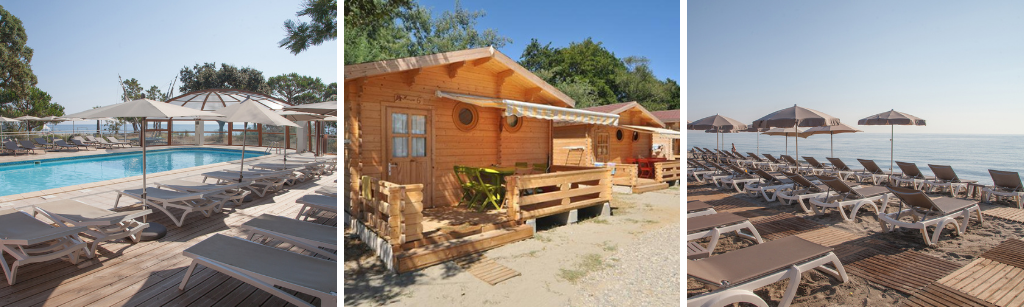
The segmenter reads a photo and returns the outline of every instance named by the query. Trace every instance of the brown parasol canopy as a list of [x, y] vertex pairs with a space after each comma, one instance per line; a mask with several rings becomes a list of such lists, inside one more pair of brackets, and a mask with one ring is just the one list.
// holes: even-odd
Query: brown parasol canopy
[[[761, 128], [786, 127], [810, 127], [838, 125], [841, 120], [816, 110], [800, 107], [794, 104], [794, 106], [777, 111], [767, 115], [753, 122], [753, 126]], [[796, 156], [799, 157], [799, 148], [797, 139], [796, 146]]]
[[830, 134], [830, 154], [833, 159], [834, 155], [832, 140], [832, 135], [840, 133], [850, 133], [863, 132], [863, 131], [855, 129], [844, 124], [837, 124], [839, 125], [827, 126], [822, 126], [811, 128], [804, 132], [810, 135], [821, 134]]
[[805, 132], [793, 127], [780, 127], [776, 128], [768, 129], [761, 133], [762, 134], [773, 136], [786, 136], [786, 145], [785, 147], [786, 153], [788, 156], [788, 138], [789, 136], [806, 138], [810, 136], [810, 134], [806, 134]]
[[890, 174], [893, 169], [894, 134], [894, 125], [910, 125], [925, 126], [926, 124], [925, 120], [914, 116], [891, 109], [892, 110], [864, 118], [858, 121], [858, 125], [891, 125], [891, 137], [890, 142], [891, 146], [890, 155]]
[[[716, 115], [703, 118], [688, 124], [686, 129], [693, 130], [715, 130], [715, 132], [720, 132], [735, 130], [742, 130], [747, 129], [747, 125], [737, 120], [716, 114]], [[718, 138], [716, 134], [716, 143]], [[707, 132], [710, 133], [715, 133], [713, 132]]]

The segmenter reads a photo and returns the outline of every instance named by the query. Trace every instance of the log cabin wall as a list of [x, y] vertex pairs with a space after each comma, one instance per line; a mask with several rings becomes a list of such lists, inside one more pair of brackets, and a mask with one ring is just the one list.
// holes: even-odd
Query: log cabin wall
[[[461, 191], [453, 172], [455, 164], [480, 167], [495, 164], [512, 166], [515, 162], [548, 163], [551, 150], [550, 121], [521, 117], [523, 127], [515, 132], [503, 131], [501, 124], [503, 109], [476, 107], [479, 117], [475, 127], [469, 131], [460, 130], [455, 124], [453, 114], [458, 101], [436, 97], [436, 90], [546, 104], [550, 104], [547, 93], [541, 94], [536, 86], [521, 78], [514, 78], [511, 70], [496, 61], [485, 59], [461, 62], [453, 72], [452, 65], [436, 66], [346, 80], [345, 109], [346, 137], [350, 142], [352, 156], [346, 159], [349, 178], [358, 178], [363, 175], [389, 180], [384, 160], [388, 153], [384, 139], [388, 126], [384, 116], [387, 108], [405, 108], [431, 111], [431, 131], [427, 131], [431, 139], [426, 145], [432, 149], [432, 179], [427, 197], [424, 201], [426, 207], [447, 206], [456, 205], [461, 197]], [[358, 180], [350, 180], [350, 189], [357, 190]]]
[[[591, 134], [591, 132], [596, 125], [583, 124], [585, 125], [576, 125], [555, 127], [553, 135], [553, 165], [592, 165], [595, 161], [594, 152], [595, 150]], [[565, 147], [579, 147], [583, 147], [583, 150], [570, 150]]]

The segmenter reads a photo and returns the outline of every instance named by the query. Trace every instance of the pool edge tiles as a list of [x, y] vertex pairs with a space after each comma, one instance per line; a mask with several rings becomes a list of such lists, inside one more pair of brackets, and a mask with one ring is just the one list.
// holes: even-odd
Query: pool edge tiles
[[[121, 155], [138, 154], [143, 154], [142, 150], [134, 150], [132, 151], [110, 153], [101, 153], [75, 156], [40, 159], [28, 159], [16, 161], [4, 162], [0, 162], [0, 167], [25, 164], [34, 164], [37, 162], [47, 162], [86, 159], [101, 158]], [[147, 149], [145, 152], [147, 155], [157, 153], [171, 151], [214, 151], [239, 153], [244, 152], [239, 149], [213, 148], [180, 147], [178, 148]], [[256, 155], [250, 158], [257, 158], [275, 154], [268, 153], [249, 150], [245, 150], [246, 155], [251, 154]]]

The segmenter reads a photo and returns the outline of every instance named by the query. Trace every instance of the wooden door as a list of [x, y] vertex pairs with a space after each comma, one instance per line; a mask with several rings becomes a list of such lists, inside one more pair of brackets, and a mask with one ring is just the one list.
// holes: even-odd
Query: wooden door
[[602, 162], [606, 163], [611, 161], [608, 161], [609, 149], [609, 136], [608, 132], [600, 128], [599, 127], [594, 139], [595, 143], [594, 148], [595, 162]]
[[425, 110], [398, 108], [391, 107], [386, 110], [387, 129], [385, 142], [387, 146], [385, 165], [386, 180], [398, 184], [424, 184], [424, 204], [430, 204], [432, 199], [432, 159], [431, 120], [429, 111]]

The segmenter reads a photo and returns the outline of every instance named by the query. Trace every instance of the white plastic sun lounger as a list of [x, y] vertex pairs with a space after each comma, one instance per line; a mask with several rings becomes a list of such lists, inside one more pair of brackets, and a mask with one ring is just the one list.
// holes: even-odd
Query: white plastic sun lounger
[[717, 213], [712, 206], [702, 201], [690, 201], [686, 203], [687, 207], [687, 218], [702, 216], [706, 215], [715, 214]]
[[[283, 189], [284, 184], [294, 176], [290, 171], [260, 172], [247, 171], [241, 172], [243, 181], [251, 181], [251, 184], [247, 188], [261, 198], [268, 193]], [[240, 172], [236, 171], [218, 171], [201, 174], [204, 176], [203, 182], [210, 178], [217, 179], [219, 183], [223, 183], [238, 182]]]
[[338, 248], [337, 241], [337, 228], [305, 222], [269, 214], [263, 214], [242, 224], [241, 228], [249, 231], [250, 235], [248, 239], [252, 241], [256, 235], [261, 235], [267, 241], [274, 239], [283, 241], [304, 249], [324, 256], [336, 261]]
[[140, 232], [147, 228], [150, 224], [140, 222], [136, 219], [152, 213], [151, 209], [116, 212], [95, 207], [76, 200], [67, 199], [47, 202], [35, 206], [49, 213], [62, 222], [78, 227], [89, 227], [81, 232], [94, 239], [89, 249], [90, 255], [94, 255], [99, 243], [126, 238], [137, 244], [141, 238]]
[[289, 171], [301, 173], [301, 176], [296, 176], [296, 180], [303, 183], [314, 175], [318, 175], [320, 173], [309, 168], [309, 165], [300, 163], [279, 164], [273, 163], [260, 163], [258, 164], [250, 165], [253, 171], [265, 170], [270, 171]]
[[236, 182], [227, 184], [218, 184], [206, 183], [177, 179], [160, 181], [155, 184], [159, 187], [180, 192], [193, 193], [203, 193], [204, 197], [214, 202], [218, 209], [222, 209], [229, 202], [233, 202], [235, 206], [239, 206], [249, 192], [243, 189], [249, 187], [252, 182], [248, 181], [244, 181], [241, 183]]
[[[833, 197], [821, 198], [814, 198], [810, 199], [811, 207], [816, 215], [824, 212], [826, 208], [834, 208], [838, 210], [844, 221], [854, 221], [861, 208], [871, 208], [877, 214], [879, 210], [875, 203], [883, 200], [886, 194], [891, 193], [886, 187], [878, 186], [874, 186], [858, 188], [853, 188], [848, 185], [845, 180], [835, 177], [821, 175], [817, 177], [831, 189], [839, 194]], [[848, 207], [850, 212], [846, 213]]]
[[[718, 241], [722, 233], [734, 232], [738, 236], [752, 240], [759, 244], [764, 242], [756, 229], [747, 218], [731, 213], [717, 213], [687, 218], [687, 242], [710, 237], [710, 241], [702, 253], [707, 256], [714, 252]], [[751, 234], [745, 234], [740, 231], [746, 229]], [[695, 255], [688, 254], [688, 258], [690, 258]]]
[[314, 215], [321, 211], [325, 211], [337, 213], [337, 206], [338, 200], [336, 197], [332, 197], [321, 195], [304, 195], [295, 202], [303, 205], [295, 219], [298, 219], [304, 216], [306, 216], [304, 220], [308, 220], [309, 217]]
[[[796, 295], [803, 273], [815, 269], [832, 276], [844, 284], [849, 280], [842, 264], [831, 248], [820, 245], [795, 236], [790, 236], [759, 244], [698, 260], [687, 260], [687, 275], [712, 287], [713, 291], [703, 294], [687, 298], [687, 306], [711, 307], [730, 306], [734, 303], [744, 302], [759, 306], [767, 307], [768, 303], [754, 293], [755, 290], [780, 281], [789, 280], [788, 284], [778, 306], [784, 307], [789, 306]], [[830, 263], [832, 268], [826, 267]]]
[[315, 306], [275, 286], [320, 298], [322, 307], [337, 307], [337, 262], [303, 255], [220, 234], [216, 234], [182, 251], [183, 255], [193, 259], [178, 289], [183, 290], [198, 264], [202, 265], [240, 280], [298, 306]]
[[[204, 198], [202, 193], [187, 193], [161, 189], [157, 188], [146, 188], [146, 204], [147, 204], [163, 212], [174, 222], [176, 226], [181, 227], [186, 216], [192, 212], [200, 212], [206, 217], [210, 217], [212, 212], [219, 212], [217, 205]], [[118, 195], [115, 201], [115, 209], [123, 195], [137, 200], [142, 201], [142, 189], [131, 189], [129, 190], [118, 191]], [[184, 210], [180, 218], [176, 218], [169, 208]]]
[[[70, 227], [65, 225], [48, 213], [34, 206], [0, 210], [0, 247], [3, 251], [0, 255], [0, 261], [9, 285], [15, 284], [17, 272], [19, 267], [27, 264], [47, 261], [67, 257], [72, 264], [78, 263], [80, 255], [91, 257], [87, 244], [81, 240], [78, 234], [86, 229], [86, 227]], [[50, 220], [50, 224], [32, 217], [37, 213], [42, 214]], [[14, 258], [14, 263], [8, 264], [2, 253], [6, 253]], [[28, 247], [48, 242], [51, 244], [44, 246], [28, 248]], [[33, 212], [23, 212], [28, 210]]]
[[323, 186], [321, 187], [314, 192], [321, 195], [323, 195], [337, 198], [337, 187], [335, 186]]
[[[941, 197], [934, 199], [927, 196], [924, 192], [898, 187], [889, 187], [891, 194], [886, 194], [881, 208], [878, 214], [879, 221], [884, 232], [889, 232], [898, 227], [913, 229], [919, 229], [926, 244], [931, 247], [936, 244], [945, 226], [951, 223], [955, 227], [955, 232], [959, 235], [966, 232], [972, 212], [976, 213], [977, 218], [982, 227], [984, 223], [983, 216], [977, 201], [969, 199], [961, 199], [946, 197]], [[900, 198], [900, 209], [893, 213], [886, 213], [886, 206], [891, 198]], [[913, 222], [903, 221], [899, 218], [904, 215], [910, 215]], [[928, 228], [935, 226], [933, 235], [929, 237]], [[908, 205], [908, 209], [902, 209], [904, 203]], [[956, 221], [957, 216], [961, 218], [960, 222]]]

